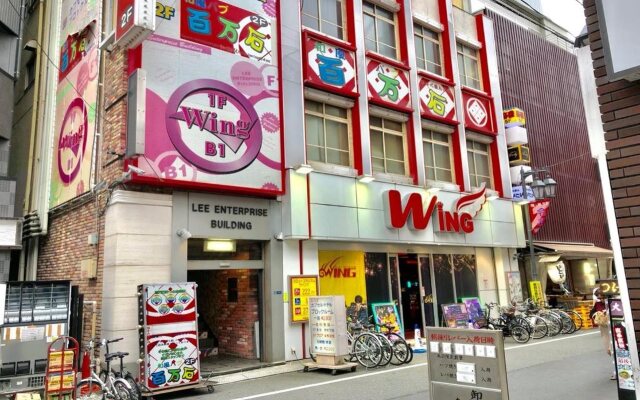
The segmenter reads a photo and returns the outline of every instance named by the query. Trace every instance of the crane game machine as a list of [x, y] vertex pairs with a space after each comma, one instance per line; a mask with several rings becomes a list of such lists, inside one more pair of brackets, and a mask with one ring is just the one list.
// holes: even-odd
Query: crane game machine
[[77, 294], [77, 288], [72, 288], [70, 281], [41, 281], [37, 282], [11, 282], [0, 284], [0, 313], [2, 324], [0, 330], [0, 395], [43, 389], [47, 360], [48, 345], [60, 335], [69, 335], [72, 310], [72, 291]]

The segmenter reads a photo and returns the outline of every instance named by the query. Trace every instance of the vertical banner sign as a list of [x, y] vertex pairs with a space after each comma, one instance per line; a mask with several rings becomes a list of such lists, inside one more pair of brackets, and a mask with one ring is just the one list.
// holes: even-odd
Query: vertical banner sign
[[290, 318], [291, 322], [309, 322], [309, 310], [308, 299], [309, 297], [318, 295], [318, 277], [314, 275], [302, 275], [298, 276], [289, 276], [290, 308]]
[[144, 361], [140, 367], [141, 379], [148, 388], [154, 391], [161, 391], [197, 384], [200, 378], [198, 335], [197, 328], [197, 316], [196, 283], [169, 283], [165, 284], [143, 285], [139, 286], [140, 296], [140, 313], [142, 317], [141, 357]]
[[537, 281], [531, 281], [529, 282], [530, 290], [530, 296], [534, 303], [540, 305], [545, 303], [545, 297], [542, 291], [541, 281], [535, 280]]
[[61, 21], [59, 41], [59, 71], [55, 104], [56, 106], [54, 138], [54, 151], [51, 168], [51, 179], [50, 206], [54, 207], [86, 192], [90, 186], [92, 160], [96, 119], [99, 59], [98, 39], [101, 31], [100, 27], [102, 2], [98, 0], [89, 1], [69, 0], [61, 0]]
[[343, 295], [349, 304], [354, 301], [356, 295], [361, 295], [364, 303], [366, 303], [366, 284], [364, 258], [364, 252], [358, 251], [319, 251], [319, 260], [320, 292], [323, 296], [334, 295]]
[[230, 2], [218, 0], [182, 0], [173, 2], [158, 0], [157, 9], [172, 11], [158, 14], [157, 29], [142, 45], [142, 68], [147, 71], [147, 87], [146, 106], [151, 112], [146, 112], [145, 156], [138, 159], [138, 166], [147, 171], [146, 175], [184, 186], [199, 187], [203, 184], [277, 194], [282, 192], [281, 127], [279, 81], [278, 0], [241, 0]]
[[528, 209], [530, 217], [532, 234], [537, 234], [544, 224], [549, 211], [550, 201], [548, 200], [538, 200], [528, 204]]
[[609, 298], [608, 303], [611, 329], [612, 335], [616, 373], [618, 384], [619, 399], [635, 399], [635, 386], [631, 356], [628, 344], [624, 318], [624, 314], [621, 300]]

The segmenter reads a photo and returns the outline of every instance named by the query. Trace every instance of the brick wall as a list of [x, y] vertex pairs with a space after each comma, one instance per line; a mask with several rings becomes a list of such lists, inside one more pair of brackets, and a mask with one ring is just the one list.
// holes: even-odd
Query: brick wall
[[585, 13], [592, 56], [600, 107], [608, 152], [607, 157], [614, 204], [631, 303], [636, 337], [640, 339], [640, 82], [629, 82], [625, 80], [611, 82], [607, 79], [604, 56], [596, 9], [594, 0], [584, 0]]
[[[219, 341], [219, 353], [247, 358], [256, 358], [254, 324], [259, 318], [258, 309], [259, 305], [258, 290], [256, 286], [252, 284], [252, 275], [258, 273], [251, 270], [225, 270], [221, 271], [201, 271], [189, 273], [189, 280], [195, 280], [198, 284], [198, 310]], [[227, 283], [229, 278], [238, 278], [238, 301], [234, 303], [227, 302]]]

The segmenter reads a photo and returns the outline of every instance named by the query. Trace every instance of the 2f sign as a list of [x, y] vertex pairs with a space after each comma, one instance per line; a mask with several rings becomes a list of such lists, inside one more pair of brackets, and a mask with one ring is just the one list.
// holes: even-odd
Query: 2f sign
[[133, 26], [134, 20], [134, 10], [135, 0], [117, 0], [116, 41], [123, 37]]

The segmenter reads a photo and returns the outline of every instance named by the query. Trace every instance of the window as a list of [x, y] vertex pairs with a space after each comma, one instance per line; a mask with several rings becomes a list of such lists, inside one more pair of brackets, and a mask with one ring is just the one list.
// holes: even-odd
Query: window
[[35, 68], [36, 64], [36, 56], [32, 55], [25, 65], [24, 82], [24, 89], [27, 90], [34, 83], [35, 79], [36, 72]]
[[451, 157], [450, 148], [450, 135], [437, 132], [427, 129], [423, 129], [423, 148], [425, 164], [426, 179], [438, 181], [453, 182]]
[[382, 55], [392, 58], [397, 58], [395, 23], [395, 13], [365, 1], [363, 2], [364, 18], [365, 46], [367, 50], [374, 51]]
[[471, 13], [471, 9], [470, 0], [452, 0], [452, 2], [453, 6], [466, 11]]
[[487, 144], [471, 140], [467, 140], [467, 151], [471, 187], [480, 187], [483, 182], [485, 182], [487, 188], [492, 188], [492, 182], [490, 168], [489, 145]]
[[306, 146], [307, 160], [344, 166], [351, 166], [350, 148], [349, 127], [349, 110], [325, 103], [309, 100], [305, 100], [305, 116]]
[[458, 42], [457, 49], [457, 53], [458, 61], [461, 83], [466, 86], [476, 89], [481, 90], [480, 80], [479, 75], [478, 54], [477, 50]]
[[327, 35], [341, 39], [344, 39], [343, 12], [341, 0], [304, 0], [302, 14], [302, 24], [310, 28], [321, 32]]
[[404, 124], [400, 122], [373, 116], [370, 117], [371, 140], [372, 166], [373, 172], [406, 175], [405, 160], [405, 145]]
[[441, 57], [440, 50], [440, 35], [420, 25], [414, 24], [414, 32], [417, 64], [418, 68], [431, 72], [438, 75], [442, 75]]

